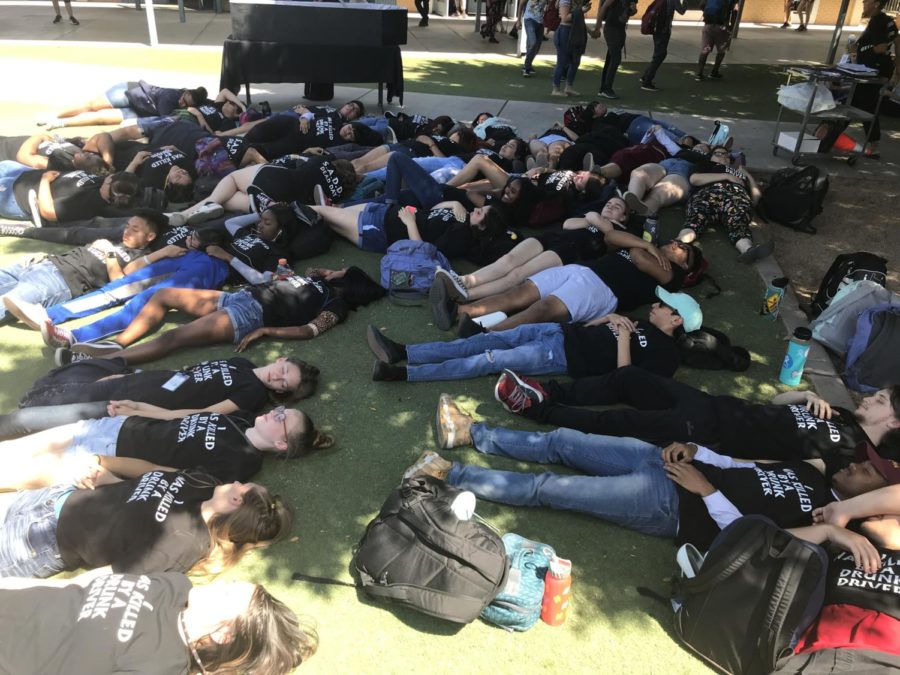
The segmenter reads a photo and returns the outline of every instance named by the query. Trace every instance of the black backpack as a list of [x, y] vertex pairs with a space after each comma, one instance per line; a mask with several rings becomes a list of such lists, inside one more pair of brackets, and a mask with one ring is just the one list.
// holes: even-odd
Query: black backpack
[[298, 202], [292, 202], [290, 205], [297, 219], [298, 224], [295, 231], [288, 232], [287, 252], [292, 260], [299, 260], [311, 258], [326, 252], [330, 247], [334, 238], [333, 232], [322, 217], [309, 206]]
[[675, 583], [674, 601], [680, 604], [675, 613], [675, 633], [693, 652], [719, 671], [739, 675], [759, 675], [772, 672], [778, 659], [790, 653], [802, 634], [820, 612], [824, 596], [828, 557], [821, 547], [797, 538], [778, 527], [769, 519], [759, 516], [747, 516], [734, 521], [716, 536], [695, 578], [679, 578]]
[[814, 234], [818, 231], [810, 223], [823, 209], [822, 205], [829, 188], [829, 180], [827, 175], [821, 175], [819, 169], [813, 165], [800, 168], [791, 167], [779, 170], [774, 174], [762, 193], [760, 207], [766, 219], [809, 234]]
[[820, 283], [818, 290], [811, 304], [812, 315], [817, 316], [824, 311], [841, 288], [855, 281], [872, 280], [884, 287], [886, 283], [887, 262], [885, 258], [869, 252], [857, 252], [837, 255]]
[[353, 563], [363, 592], [371, 597], [389, 599], [432, 616], [459, 623], [474, 621], [505, 585], [509, 566], [502, 540], [494, 531], [476, 520], [460, 520], [451, 511], [451, 503], [461, 491], [428, 476], [406, 479], [386, 500], [379, 514], [368, 526], [358, 546]]

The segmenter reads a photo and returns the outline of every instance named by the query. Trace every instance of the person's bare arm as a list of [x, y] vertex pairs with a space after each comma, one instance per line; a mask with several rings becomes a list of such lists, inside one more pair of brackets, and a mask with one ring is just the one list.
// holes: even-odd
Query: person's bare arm
[[757, 183], [750, 173], [746, 169], [742, 169], [747, 179], [747, 182], [749, 186], [749, 192], [752, 204], [756, 206], [761, 198], [762, 193]]
[[137, 169], [150, 157], [151, 153], [145, 149], [136, 153], [125, 169], [123, 171], [130, 173], [136, 173]]
[[37, 150], [40, 144], [53, 138], [47, 134], [36, 134], [27, 139], [18, 150], [16, 155], [15, 160], [21, 164], [38, 169], [46, 169], [48, 166], [48, 157], [39, 154]]
[[218, 94], [215, 99], [215, 102], [230, 102], [238, 106], [238, 108], [242, 111], [246, 110], [246, 106], [235, 93], [225, 87]]
[[57, 221], [56, 213], [51, 191], [51, 184], [59, 175], [59, 171], [45, 171], [41, 178], [39, 185], [37, 194], [38, 200], [38, 206], [41, 218], [51, 221]]
[[857, 566], [869, 574], [877, 572], [881, 566], [881, 558], [879, 553], [867, 538], [840, 527], [828, 524], [818, 524], [800, 528], [792, 528], [787, 531], [801, 539], [817, 544], [831, 543], [838, 547], [851, 553]]
[[238, 136], [244, 134], [257, 125], [265, 121], [270, 118], [262, 118], [262, 119], [251, 121], [230, 130], [214, 132], [217, 136], [222, 137]]
[[0, 590], [21, 590], [35, 588], [63, 588], [74, 585], [86, 587], [96, 578], [111, 573], [111, 567], [107, 566], [90, 570], [71, 578], [65, 579], [43, 579], [16, 577], [8, 577], [0, 579]]
[[84, 144], [83, 149], [100, 155], [101, 157], [109, 166], [114, 168], [114, 149], [115, 143], [113, 138], [109, 132], [101, 132], [89, 138]]
[[429, 136], [425, 135], [421, 135], [416, 138], [417, 141], [422, 143], [426, 145], [429, 149], [433, 156], [440, 157], [446, 157], [443, 153], [439, 148], [434, 140]]
[[[671, 272], [671, 263], [654, 244], [626, 231], [615, 229], [609, 221], [605, 230], [602, 226], [600, 229], [605, 232], [604, 239], [607, 245], [614, 248], [626, 248], [630, 251], [639, 250], [653, 258], [658, 266], [666, 273]], [[601, 221], [606, 219], [601, 217]]]
[[134, 478], [139, 477], [148, 472], [153, 471], [176, 471], [176, 468], [163, 466], [141, 459], [128, 457], [108, 456], [99, 456], [99, 462], [102, 467], [116, 475], [123, 478]]
[[845, 500], [834, 502], [814, 510], [812, 519], [817, 523], [828, 523], [843, 527], [851, 520], [859, 519], [888, 514], [900, 515], [900, 485], [891, 485]]
[[415, 214], [406, 208], [401, 208], [398, 214], [400, 221], [407, 227], [408, 239], [415, 241], [421, 241], [422, 238], [417, 225]]
[[173, 244], [171, 244], [149, 253], [128, 263], [123, 269], [124, 273], [127, 275], [162, 259], [179, 257], [187, 254], [187, 249]]
[[191, 106], [186, 109], [195, 119], [200, 127], [210, 133], [213, 133], [213, 131], [209, 126], [201, 112], [195, 107]]
[[249, 344], [263, 337], [272, 337], [281, 339], [300, 340], [307, 340], [312, 339], [332, 328], [340, 322], [338, 316], [332, 312], [327, 310], [322, 312], [311, 322], [302, 326], [280, 327], [265, 327], [254, 330], [241, 341], [235, 351], [240, 352], [245, 350]]
[[179, 419], [196, 413], [207, 412], [230, 414], [238, 411], [239, 407], [230, 399], [226, 399], [215, 404], [202, 408], [170, 410], [147, 403], [128, 400], [110, 401], [107, 409], [109, 416], [136, 416], [153, 419], [166, 420]]
[[741, 179], [732, 174], [724, 173], [695, 173], [690, 178], [691, 185], [695, 187], [702, 187], [717, 182], [723, 182], [727, 181], [741, 183]]
[[139, 126], [135, 124], [117, 128], [109, 132], [109, 135], [115, 144], [116, 143], [126, 140], [137, 140], [143, 138], [144, 135]]
[[642, 248], [631, 248], [629, 251], [634, 265], [642, 272], [650, 276], [657, 281], [660, 285], [664, 285], [668, 283], [672, 280], [672, 274], [671, 267], [665, 269], [658, 259]]

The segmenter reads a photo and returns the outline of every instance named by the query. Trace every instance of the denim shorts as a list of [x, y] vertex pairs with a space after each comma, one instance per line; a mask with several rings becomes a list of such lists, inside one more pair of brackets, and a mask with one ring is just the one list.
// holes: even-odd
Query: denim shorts
[[[157, 129], [168, 125], [177, 120], [177, 118], [170, 116], [162, 116], [138, 117], [132, 113], [131, 115], [124, 115], [129, 124], [123, 126], [136, 125], [144, 136], [149, 136]], [[123, 114], [126, 112], [123, 110]]]
[[391, 152], [395, 152], [403, 155], [409, 157], [414, 157], [414, 150], [407, 145], [399, 143], [392, 143], [386, 145], [387, 149]]
[[138, 116], [136, 112], [130, 109], [130, 102], [125, 94], [134, 83], [123, 82], [114, 85], [108, 89], [105, 93], [107, 100], [113, 108], [119, 109], [123, 116], [123, 119], [132, 119]]
[[66, 568], [59, 553], [56, 536], [58, 517], [57, 504], [72, 492], [72, 486], [56, 486], [35, 490], [28, 490], [0, 495], [0, 577], [28, 577], [47, 578]]
[[260, 304], [246, 288], [233, 293], [223, 292], [220, 296], [218, 302], [218, 309], [226, 311], [232, 324], [234, 332], [234, 344], [240, 343], [243, 338], [253, 331], [264, 326], [263, 319], [263, 310]]
[[617, 305], [617, 299], [609, 287], [590, 268], [574, 264], [543, 270], [528, 278], [537, 288], [542, 299], [551, 295], [559, 299], [568, 309], [572, 322], [581, 322], [593, 320], [614, 311]]
[[16, 181], [23, 173], [34, 169], [11, 160], [0, 161], [0, 217], [18, 220], [28, 220], [29, 216], [25, 212], [16, 199], [13, 188]]
[[695, 170], [695, 165], [692, 163], [682, 159], [674, 158], [668, 158], [659, 163], [666, 171], [667, 175], [678, 175], [688, 179]]
[[111, 456], [116, 456], [117, 441], [120, 430], [127, 417], [119, 416], [85, 420], [78, 422], [70, 445], [65, 454], [71, 457], [86, 458], [92, 455]]
[[358, 228], [358, 248], [367, 251], [383, 253], [387, 251], [388, 245], [384, 223], [386, 214], [390, 206], [386, 204], [376, 203], [368, 203], [358, 216], [357, 224]]

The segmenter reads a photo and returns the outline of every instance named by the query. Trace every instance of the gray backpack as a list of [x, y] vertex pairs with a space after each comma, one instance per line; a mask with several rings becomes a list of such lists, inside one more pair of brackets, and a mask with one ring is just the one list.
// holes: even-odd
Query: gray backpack
[[843, 287], [832, 300], [829, 305], [810, 325], [813, 332], [813, 338], [838, 355], [845, 355], [850, 341], [856, 332], [857, 319], [866, 310], [876, 305], [891, 302], [900, 304], [900, 296], [893, 294], [877, 282], [869, 280], [854, 281]]

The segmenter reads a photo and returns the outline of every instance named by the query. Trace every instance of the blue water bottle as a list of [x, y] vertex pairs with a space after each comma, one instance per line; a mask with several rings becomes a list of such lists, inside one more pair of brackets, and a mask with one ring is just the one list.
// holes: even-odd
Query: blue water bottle
[[789, 386], [795, 386], [799, 385], [810, 348], [810, 341], [812, 337], [812, 332], [809, 328], [797, 327], [794, 332], [789, 342], [779, 378], [782, 383]]

